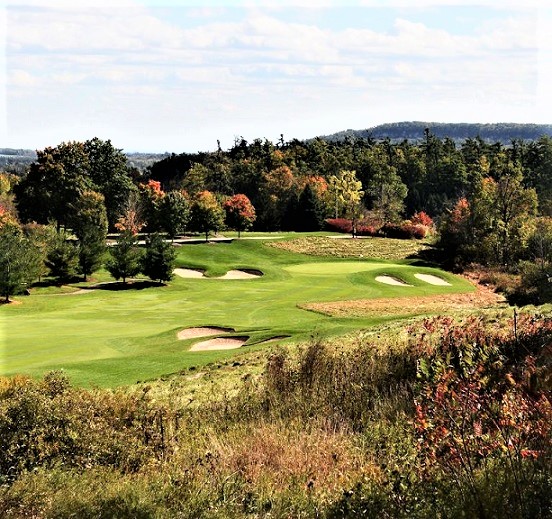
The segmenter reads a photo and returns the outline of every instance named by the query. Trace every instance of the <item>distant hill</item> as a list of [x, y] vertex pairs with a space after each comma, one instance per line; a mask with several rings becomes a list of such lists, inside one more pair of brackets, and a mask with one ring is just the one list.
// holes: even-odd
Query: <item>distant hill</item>
[[[4, 168], [12, 172], [22, 172], [26, 166], [36, 160], [37, 155], [35, 150], [27, 149], [0, 148], [0, 168]], [[156, 162], [171, 155], [168, 152], [164, 153], [126, 153], [127, 158], [130, 166], [142, 171]]]
[[393, 142], [399, 142], [405, 140], [415, 143], [424, 140], [424, 132], [427, 127], [432, 134], [441, 139], [448, 137], [458, 143], [468, 138], [475, 138], [479, 136], [483, 141], [490, 143], [499, 142], [503, 144], [510, 144], [513, 139], [530, 140], [536, 140], [544, 135], [552, 136], [552, 124], [534, 124], [500, 123], [483, 124], [475, 123], [443, 123], [414, 121], [416, 122], [401, 122], [384, 124], [362, 130], [347, 130], [321, 137], [322, 139], [333, 142], [345, 140], [347, 138], [371, 138], [378, 140], [389, 138]]

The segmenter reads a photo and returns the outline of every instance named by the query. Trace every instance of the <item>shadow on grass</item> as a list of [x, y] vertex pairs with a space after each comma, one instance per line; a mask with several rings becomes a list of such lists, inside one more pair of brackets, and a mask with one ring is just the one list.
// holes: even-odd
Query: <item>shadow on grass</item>
[[413, 254], [408, 255], [405, 259], [409, 259], [416, 260], [411, 265], [420, 266], [424, 266], [439, 267], [443, 265], [443, 260], [444, 258], [443, 251], [436, 247], [432, 245], [427, 248], [427, 249], [419, 251]]
[[132, 280], [125, 283], [121, 281], [108, 282], [100, 283], [86, 287], [84, 287], [88, 290], [105, 290], [112, 291], [135, 290], [141, 290], [149, 288], [166, 286], [166, 283], [149, 280]]

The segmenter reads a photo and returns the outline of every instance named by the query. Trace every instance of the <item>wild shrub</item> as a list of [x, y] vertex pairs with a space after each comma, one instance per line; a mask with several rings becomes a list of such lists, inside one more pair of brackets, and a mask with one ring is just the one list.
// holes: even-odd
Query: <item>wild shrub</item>
[[0, 482], [7, 483], [14, 481], [22, 474], [40, 467], [49, 468], [56, 466], [87, 468], [94, 466], [111, 466], [123, 472], [132, 472], [163, 457], [168, 447], [166, 439], [169, 430], [167, 410], [161, 406], [152, 406], [146, 395], [136, 396], [105, 391], [87, 391], [70, 387], [65, 377], [58, 373], [51, 373], [38, 382], [23, 378], [8, 379], [0, 388]]
[[326, 219], [325, 222], [328, 231], [338, 232], [345, 233], [352, 233], [352, 222], [350, 219], [342, 218], [333, 218], [331, 219]]
[[421, 239], [425, 238], [428, 232], [427, 227], [421, 225], [417, 225], [406, 222], [405, 223], [399, 224], [388, 223], [384, 224], [380, 230], [380, 233], [384, 236], [389, 238], [408, 239]]
[[[426, 320], [420, 332], [416, 335], [420, 349], [426, 351], [418, 363], [419, 386], [416, 398], [416, 416], [414, 422], [418, 434], [422, 469], [434, 477], [439, 473], [458, 484], [463, 493], [460, 498], [465, 508], [478, 517], [490, 517], [494, 514], [517, 517], [545, 516], [552, 502], [544, 491], [542, 478], [551, 468], [552, 401], [550, 388], [551, 368], [552, 320], [523, 316], [511, 323], [511, 328], [488, 329], [480, 319], [470, 319], [461, 326], [448, 319]], [[500, 492], [502, 499], [489, 499], [490, 488]], [[436, 333], [438, 342], [432, 346]], [[542, 489], [535, 496], [535, 488]]]

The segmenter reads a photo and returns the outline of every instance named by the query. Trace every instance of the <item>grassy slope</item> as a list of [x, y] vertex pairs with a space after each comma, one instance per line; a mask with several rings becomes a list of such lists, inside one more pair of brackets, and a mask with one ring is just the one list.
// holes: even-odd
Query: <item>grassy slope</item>
[[[39, 293], [23, 300], [23, 304], [5, 306], [0, 309], [0, 329], [5, 337], [0, 374], [24, 372], [38, 377], [47, 370], [63, 368], [76, 384], [107, 386], [122, 385], [241, 355], [242, 351], [186, 352], [193, 341], [177, 341], [176, 332], [184, 327], [205, 325], [231, 327], [238, 333], [250, 335], [248, 350], [265, 347], [256, 343], [275, 336], [289, 335], [294, 340], [301, 340], [314, 333], [326, 336], [342, 334], [355, 329], [365, 328], [394, 317], [355, 319], [333, 318], [299, 309], [297, 305], [306, 302], [426, 295], [468, 291], [473, 289], [467, 282], [436, 270], [413, 266], [408, 263], [306, 256], [270, 247], [260, 241], [245, 240], [227, 244], [205, 244], [184, 246], [179, 249], [177, 264], [182, 267], [199, 267], [207, 270], [207, 275], [216, 276], [236, 268], [260, 269], [266, 275], [256, 280], [175, 279], [166, 287], [119, 291], [96, 290], [90, 293], [66, 296]], [[414, 272], [437, 273], [453, 284], [449, 287], [431, 286], [412, 277]], [[405, 288], [383, 285], [374, 281], [375, 276], [384, 273], [401, 278], [414, 286]]]

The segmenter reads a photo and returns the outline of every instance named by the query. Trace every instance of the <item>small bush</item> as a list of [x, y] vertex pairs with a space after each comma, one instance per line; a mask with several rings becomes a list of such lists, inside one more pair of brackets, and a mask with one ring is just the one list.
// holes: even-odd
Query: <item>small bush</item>
[[398, 224], [387, 223], [380, 229], [380, 233], [384, 236], [389, 238], [408, 239], [422, 239], [426, 237], [427, 233], [427, 227], [420, 225], [416, 225], [408, 223]]
[[434, 223], [432, 218], [423, 211], [419, 212], [417, 212], [410, 218], [410, 222], [414, 225], [420, 225], [429, 228], [433, 227]]
[[374, 237], [379, 235], [378, 229], [374, 226], [364, 225], [359, 225], [357, 228], [356, 234], [359, 236], [370, 236]]
[[337, 218], [335, 219], [326, 219], [325, 222], [328, 231], [344, 233], [352, 233], [352, 224], [351, 220], [343, 218]]

